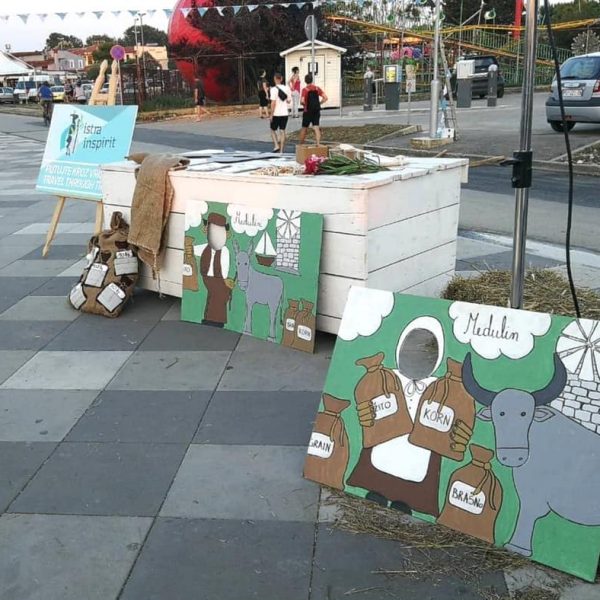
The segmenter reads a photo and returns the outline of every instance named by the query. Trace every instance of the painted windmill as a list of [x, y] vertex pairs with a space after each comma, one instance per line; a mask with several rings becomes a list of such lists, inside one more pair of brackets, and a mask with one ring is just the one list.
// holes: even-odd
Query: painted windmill
[[590, 430], [600, 433], [600, 323], [585, 319], [580, 319], [572, 322], [564, 328], [557, 341], [556, 350], [567, 370], [568, 374], [567, 382], [561, 396], [552, 402], [552, 406]]
[[276, 268], [281, 271], [284, 271], [296, 274], [299, 273], [300, 243], [301, 227], [301, 212], [293, 210], [282, 210], [278, 211], [276, 222], [277, 238], [277, 251]]

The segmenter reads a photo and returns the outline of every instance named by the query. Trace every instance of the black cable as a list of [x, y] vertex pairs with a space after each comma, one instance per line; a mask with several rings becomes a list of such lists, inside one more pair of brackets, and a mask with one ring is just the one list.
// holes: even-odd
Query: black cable
[[567, 274], [571, 294], [577, 318], [581, 318], [580, 309], [572, 273], [571, 264], [571, 238], [573, 203], [573, 163], [569, 132], [564, 105], [562, 89], [562, 80], [560, 72], [560, 65], [557, 53], [552, 26], [549, 3], [549, 0], [544, 0], [546, 25], [549, 41], [551, 47], [555, 71], [559, 104], [560, 108], [562, 125], [567, 153], [568, 171], [569, 182], [568, 189], [568, 204], [566, 238], [565, 242]]

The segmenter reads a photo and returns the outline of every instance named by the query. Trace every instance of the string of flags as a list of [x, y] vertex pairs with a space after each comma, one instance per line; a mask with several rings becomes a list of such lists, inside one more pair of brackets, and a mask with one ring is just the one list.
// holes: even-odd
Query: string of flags
[[[26, 25], [31, 17], [37, 17], [40, 21], [45, 22], [48, 17], [56, 16], [63, 22], [67, 17], [74, 15], [79, 18], [90, 15], [94, 16], [99, 20], [106, 15], [111, 15], [117, 18], [124, 14], [128, 14], [134, 18], [141, 14], [150, 18], [158, 13], [162, 13], [169, 19], [172, 15], [175, 9], [165, 8], [166, 9], [122, 10], [116, 10], [104, 11], [100, 10], [71, 12], [33, 13], [24, 13], [8, 15], [0, 15], [0, 22], [6, 23], [12, 18], [18, 18]], [[264, 8], [271, 9], [279, 7], [287, 9], [292, 6], [299, 8], [309, 5], [313, 5], [330, 3], [330, 0], [312, 0], [314, 1], [291, 2], [260, 4], [252, 4], [225, 6], [217, 6], [190, 8], [178, 8], [179, 12], [186, 18], [195, 10], [201, 18], [209, 11], [215, 11], [222, 17], [225, 10], [231, 9], [235, 16], [244, 8], [251, 12], [259, 8]]]

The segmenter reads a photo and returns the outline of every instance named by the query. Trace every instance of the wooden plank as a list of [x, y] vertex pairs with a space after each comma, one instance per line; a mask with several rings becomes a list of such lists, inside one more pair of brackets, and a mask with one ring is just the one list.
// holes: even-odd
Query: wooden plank
[[407, 219], [369, 231], [367, 241], [368, 271], [372, 272], [394, 263], [408, 258], [456, 240], [459, 215], [459, 205], [455, 204], [445, 208]]
[[151, 291], [159, 292], [165, 295], [181, 298], [182, 296], [182, 284], [162, 279], [160, 279], [160, 291], [159, 288], [159, 282], [151, 277], [142, 276], [138, 280], [138, 287]]
[[[160, 279], [162, 280], [174, 282], [181, 284], [183, 268], [183, 251], [174, 249], [167, 248], [165, 252], [160, 270]], [[144, 263], [141, 263], [140, 273], [142, 276], [152, 278], [152, 269]]]
[[57, 227], [65, 204], [66, 198], [62, 196], [57, 198], [57, 203], [50, 223], [49, 228], [47, 235], [45, 244], [42, 251], [42, 256], [46, 257], [49, 251], [50, 246], [55, 236]]
[[402, 290], [402, 292], [420, 296], [433, 297], [440, 297], [442, 292], [455, 274], [455, 270], [453, 269], [449, 271], [435, 276], [425, 281], [419, 283], [406, 289]]
[[317, 314], [317, 330], [337, 335], [341, 322], [341, 318], [332, 317], [323, 315]]
[[103, 196], [105, 204], [131, 207], [136, 181], [133, 170], [128, 172], [120, 171], [113, 171], [106, 168], [102, 168], [101, 176]]

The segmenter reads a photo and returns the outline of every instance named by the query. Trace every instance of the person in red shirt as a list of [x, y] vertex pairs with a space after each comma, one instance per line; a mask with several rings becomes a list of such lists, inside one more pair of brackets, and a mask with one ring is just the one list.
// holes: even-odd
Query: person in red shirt
[[328, 98], [321, 88], [313, 84], [313, 77], [310, 73], [305, 76], [305, 81], [306, 85], [302, 91], [301, 96], [300, 103], [303, 107], [302, 128], [300, 134], [300, 144], [304, 144], [308, 127], [312, 125], [315, 133], [316, 144], [319, 145], [321, 140], [320, 123], [321, 104], [326, 102]]

